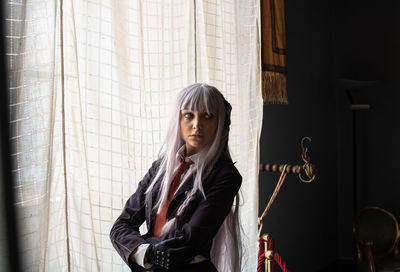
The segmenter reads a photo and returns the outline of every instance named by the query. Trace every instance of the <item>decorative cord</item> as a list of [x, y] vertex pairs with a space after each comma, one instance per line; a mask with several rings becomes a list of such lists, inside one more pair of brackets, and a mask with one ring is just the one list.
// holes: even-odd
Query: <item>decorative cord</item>
[[[275, 261], [279, 266], [283, 272], [291, 272], [286, 263], [279, 254], [280, 253], [274, 252], [274, 241], [271, 235], [266, 235], [267, 239], [266, 244], [267, 242], [267, 251], [269, 251], [273, 253], [273, 258]], [[265, 242], [264, 238], [260, 237], [259, 240], [258, 262], [257, 265], [257, 272], [265, 272], [265, 262], [267, 258], [265, 252], [265, 248], [264, 244]], [[268, 271], [266, 272], [270, 272], [272, 271]]]
[[259, 228], [258, 235], [259, 236], [261, 235], [261, 231], [263, 226], [263, 222], [262, 222], [266, 214], [270, 208], [276, 197], [285, 179], [287, 174], [286, 170], [287, 164], [285, 164], [281, 173], [281, 175], [276, 186], [272, 195], [265, 209], [262, 214], [258, 219]]
[[[264, 238], [260, 237], [263, 225], [263, 220], [265, 216], [269, 210], [277, 195], [286, 177], [287, 173], [286, 169], [287, 165], [285, 164], [283, 167], [281, 174], [273, 193], [267, 205], [262, 214], [258, 219], [259, 229], [258, 233], [259, 239], [259, 250], [258, 255], [257, 272], [265, 272], [265, 264], [266, 256], [264, 242]], [[277, 252], [273, 253], [273, 258], [278, 264], [281, 268], [283, 272], [291, 272], [287, 267], [286, 263]], [[270, 235], [267, 235], [267, 251], [273, 252], [274, 248], [274, 241]], [[271, 271], [266, 271], [269, 272]]]
[[[314, 164], [312, 164], [310, 158], [307, 154], [308, 149], [304, 147], [304, 140], [312, 140], [308, 137], [303, 137], [301, 142], [302, 154], [302, 158], [305, 164], [301, 167], [299, 166], [291, 167], [286, 164], [282, 166], [265, 164], [266, 165], [260, 164], [260, 171], [277, 171], [277, 170], [281, 171], [281, 175], [279, 179], [272, 195], [270, 198], [268, 203], [262, 214], [258, 219], [259, 231], [258, 229], [259, 243], [258, 259], [257, 268], [257, 272], [265, 272], [266, 265], [271, 268], [272, 269], [274, 267], [270, 267], [272, 257], [279, 266], [283, 272], [290, 272], [289, 268], [288, 268], [286, 263], [278, 253], [274, 251], [274, 241], [270, 235], [265, 235], [262, 237], [260, 237], [263, 225], [263, 220], [265, 216], [269, 210], [277, 195], [285, 179], [288, 172], [297, 173], [300, 179], [305, 183], [309, 183], [315, 180], [316, 176], [316, 168]], [[304, 171], [309, 179], [305, 180], [301, 175], [301, 169]], [[267, 246], [267, 250], [265, 250], [264, 242]], [[268, 263], [265, 264], [266, 259], [268, 259]]]
[[[275, 252], [273, 256], [275, 261], [276, 261], [283, 272], [290, 272], [289, 268], [288, 268], [286, 263], [279, 254], [280, 253]], [[275, 250], [275, 247], [274, 240], [271, 235], [268, 235], [267, 238], [267, 249], [273, 251]]]
[[264, 246], [264, 242], [262, 238], [259, 238], [259, 246], [258, 257], [257, 272], [265, 272], [265, 261], [266, 259]]
[[277, 263], [283, 272], [290, 272], [290, 269], [288, 268], [286, 263], [282, 258], [276, 251], [274, 254], [274, 259]]

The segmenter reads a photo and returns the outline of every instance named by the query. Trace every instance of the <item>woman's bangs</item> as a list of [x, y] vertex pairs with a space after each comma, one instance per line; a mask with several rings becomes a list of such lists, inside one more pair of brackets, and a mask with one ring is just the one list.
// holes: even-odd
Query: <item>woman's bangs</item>
[[215, 99], [211, 98], [210, 92], [207, 88], [201, 87], [196, 91], [193, 90], [187, 94], [182, 102], [181, 110], [186, 109], [194, 111], [211, 113], [212, 112], [217, 108]]

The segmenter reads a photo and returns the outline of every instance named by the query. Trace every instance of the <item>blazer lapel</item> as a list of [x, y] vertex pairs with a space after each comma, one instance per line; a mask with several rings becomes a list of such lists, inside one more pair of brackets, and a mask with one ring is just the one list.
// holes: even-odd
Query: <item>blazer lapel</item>
[[190, 192], [192, 190], [194, 181], [194, 173], [187, 178], [187, 179], [178, 189], [170, 203], [167, 214], [167, 218], [170, 219], [170, 217], [175, 216], [175, 214], [179, 206], [180, 205], [181, 205], [185, 198], [186, 194]]

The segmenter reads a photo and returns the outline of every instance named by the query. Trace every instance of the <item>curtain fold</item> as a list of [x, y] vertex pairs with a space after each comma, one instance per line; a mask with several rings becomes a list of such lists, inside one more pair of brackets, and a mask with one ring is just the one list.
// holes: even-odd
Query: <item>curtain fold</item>
[[130, 271], [109, 243], [109, 232], [115, 219], [154, 159], [162, 143], [177, 92], [186, 85], [194, 82], [198, 70], [198, 81], [208, 82], [218, 87], [233, 104], [231, 148], [245, 181], [242, 188], [244, 199], [243, 220], [250, 223], [246, 244], [249, 261], [245, 271], [254, 270], [256, 262], [257, 203], [253, 197], [257, 195], [258, 145], [261, 123], [262, 103], [260, 91], [259, 44], [257, 33], [258, 1], [189, 1], [185, 0], [163, 1], [106, 0], [102, 1], [70, 0], [47, 1], [41, 0], [9, 0], [6, 6], [7, 59], [10, 72], [9, 85], [10, 98], [9, 102], [13, 168], [18, 215], [24, 271]]
[[[53, 122], [56, 114], [54, 110], [58, 95], [53, 91], [59, 82], [59, 78], [56, 74], [59, 69], [59, 52], [55, 50], [58, 43], [57, 37], [59, 33], [59, 1], [8, 1], [5, 5], [6, 58], [9, 71], [8, 77], [11, 146], [16, 207], [18, 212], [17, 217], [20, 232], [19, 236], [21, 243], [21, 260], [24, 260], [23, 270], [35, 270], [43, 265], [47, 242], [50, 237], [47, 232], [50, 228], [49, 222], [50, 208], [57, 211], [63, 209], [63, 203], [50, 198], [51, 192], [64, 195], [63, 189], [51, 182], [54, 175], [52, 155], [57, 142], [54, 138], [55, 127]], [[55, 213], [52, 218], [58, 221], [60, 229], [64, 227], [62, 213]], [[65, 246], [64, 240], [58, 237], [59, 247]]]

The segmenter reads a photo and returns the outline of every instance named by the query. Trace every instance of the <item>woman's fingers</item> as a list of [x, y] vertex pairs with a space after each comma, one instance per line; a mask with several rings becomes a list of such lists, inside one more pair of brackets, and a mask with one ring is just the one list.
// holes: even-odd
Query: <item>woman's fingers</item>
[[175, 248], [184, 246], [186, 243], [186, 239], [182, 236], [178, 237], [172, 238], [162, 241], [164, 242], [161, 242], [163, 245], [171, 248]]

